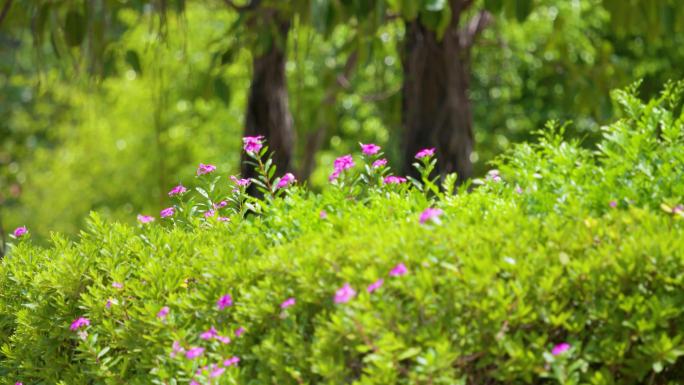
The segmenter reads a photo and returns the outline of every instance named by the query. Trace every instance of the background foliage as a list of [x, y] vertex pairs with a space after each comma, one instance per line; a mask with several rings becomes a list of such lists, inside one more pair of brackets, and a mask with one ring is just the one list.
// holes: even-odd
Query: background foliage
[[[108, 76], [92, 79], [94, 51], [68, 45], [73, 24], [65, 25], [69, 10], [48, 18], [38, 36], [32, 24], [20, 24], [29, 8], [13, 7], [1, 26], [0, 121], [0, 198], [5, 229], [28, 224], [38, 239], [54, 230], [75, 234], [90, 210], [97, 210], [107, 218], [132, 221], [136, 212], [158, 212], [167, 190], [200, 162], [213, 162], [225, 170], [237, 170], [238, 150], [250, 77], [251, 36], [235, 26], [240, 14], [219, 2], [170, 2], [162, 27], [159, 14], [143, 3], [115, 12], [105, 33], [111, 35], [97, 68]], [[473, 50], [471, 94], [477, 147], [472, 155], [477, 173], [481, 175], [492, 158], [517, 142], [532, 139], [532, 133], [550, 119], [573, 122], [565, 131], [590, 147], [600, 136], [600, 127], [616, 114], [607, 91], [642, 78], [641, 97], [654, 97], [665, 80], [681, 78], [682, 34], [678, 12], [653, 12], [673, 5], [665, 0], [653, 3], [653, 7], [620, 9], [614, 2], [594, 0], [572, 1], [539, 0], [524, 18], [500, 16], [516, 14], [516, 9], [503, 7]], [[403, 39], [403, 24], [399, 19], [379, 25], [356, 23], [354, 15], [337, 13], [330, 23], [322, 24], [312, 15], [326, 12], [322, 2], [313, 2], [312, 8], [296, 17], [289, 37], [287, 74], [291, 109], [299, 139], [295, 163], [299, 170], [311, 169], [310, 185], [316, 189], [326, 184], [333, 155], [348, 152], [360, 141], [383, 144], [392, 160], [400, 159], [398, 130], [401, 124], [401, 59], [397, 47]], [[320, 132], [322, 152], [307, 151], [307, 139]], [[495, 7], [497, 2], [483, 2], [482, 6]], [[644, 27], [653, 24], [660, 25], [657, 31]]]

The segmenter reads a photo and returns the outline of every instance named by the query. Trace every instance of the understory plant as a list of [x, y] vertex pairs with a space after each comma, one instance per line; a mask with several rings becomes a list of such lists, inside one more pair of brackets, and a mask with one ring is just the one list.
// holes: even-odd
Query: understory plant
[[[671, 84], [657, 100], [643, 103], [630, 88], [615, 95], [626, 111], [623, 118], [604, 129], [604, 138], [595, 151], [583, 150], [577, 141], [564, 141], [562, 126], [550, 124], [536, 144], [518, 144], [485, 178], [457, 186], [457, 175], [434, 177], [435, 151], [427, 148], [416, 154], [417, 179], [395, 174], [375, 144], [360, 144], [360, 153], [342, 155], [332, 164], [329, 189], [313, 194], [291, 174], [274, 169], [263, 137], [244, 137], [244, 148], [258, 176], [252, 179], [224, 175], [213, 165], [199, 164], [193, 186], [176, 185], [169, 192], [169, 205], [158, 214], [140, 213], [137, 226], [103, 221], [95, 212], [76, 242], [55, 234], [49, 247], [33, 245], [30, 228], [18, 227], [8, 256], [0, 264], [0, 384], [540, 384], [676, 384], [684, 378], [684, 206], [684, 122], [681, 111], [681, 85]], [[258, 197], [246, 193], [251, 183], [258, 189]]]

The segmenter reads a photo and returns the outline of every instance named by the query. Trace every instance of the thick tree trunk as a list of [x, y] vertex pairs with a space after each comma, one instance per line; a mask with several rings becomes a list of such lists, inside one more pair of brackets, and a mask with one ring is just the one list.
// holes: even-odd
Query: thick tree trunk
[[[247, 106], [245, 128], [245, 136], [263, 135], [268, 141], [269, 150], [273, 152], [273, 161], [277, 168], [277, 173], [281, 175], [292, 170], [292, 157], [295, 140], [293, 121], [289, 108], [285, 69], [286, 61], [286, 48], [287, 36], [290, 28], [289, 21], [278, 21], [278, 28], [279, 35], [273, 38], [269, 48], [262, 53], [254, 56], [253, 61], [253, 74]], [[245, 164], [244, 154], [241, 173], [243, 177], [255, 177], [254, 168]]]
[[432, 147], [437, 148], [438, 170], [441, 175], [453, 172], [458, 173], [459, 183], [472, 176], [472, 163], [469, 158], [474, 146], [471, 105], [468, 98], [470, 54], [462, 32], [458, 27], [458, 22], [461, 11], [459, 0], [451, 0], [453, 16], [451, 24], [441, 41], [435, 33], [420, 23], [419, 19], [406, 23], [406, 34], [403, 59], [404, 80], [403, 89], [404, 172], [415, 175], [415, 171], [411, 165], [415, 161], [414, 156], [421, 148]]

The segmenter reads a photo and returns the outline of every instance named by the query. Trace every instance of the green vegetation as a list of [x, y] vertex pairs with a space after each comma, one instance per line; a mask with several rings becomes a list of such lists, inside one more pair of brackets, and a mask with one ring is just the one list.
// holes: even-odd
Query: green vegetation
[[[46, 248], [33, 243], [30, 230], [14, 242], [0, 269], [0, 376], [2, 383], [117, 384], [186, 384], [191, 382], [229, 384], [520, 384], [677, 384], [684, 376], [684, 221], [684, 119], [680, 84], [671, 84], [655, 99], [643, 104], [635, 95], [636, 87], [614, 93], [625, 117], [604, 128], [596, 149], [582, 149], [578, 140], [563, 140], [564, 128], [550, 123], [537, 144], [516, 144], [483, 179], [460, 185], [458, 194], [451, 194], [456, 178], [447, 175], [440, 190], [429, 174], [436, 161], [429, 155], [418, 161], [420, 180], [384, 184], [392, 169], [371, 165], [381, 154], [337, 158], [332, 186], [317, 194], [285, 178], [266, 163], [252, 183], [262, 190], [263, 199], [245, 195], [246, 181], [227, 179], [224, 169], [199, 168], [196, 179], [183, 181], [190, 191], [174, 190], [172, 215], [136, 226], [106, 221], [94, 213], [76, 242], [57, 235]], [[262, 159], [268, 151], [251, 141], [252, 163]]]

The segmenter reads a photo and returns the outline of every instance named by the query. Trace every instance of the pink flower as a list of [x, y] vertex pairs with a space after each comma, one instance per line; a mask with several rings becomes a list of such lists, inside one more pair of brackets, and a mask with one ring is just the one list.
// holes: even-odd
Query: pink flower
[[216, 339], [220, 341], [220, 342], [224, 344], [228, 344], [231, 343], [231, 339], [230, 338], [225, 336], [218, 335], [214, 338]]
[[500, 175], [498, 170], [494, 169], [495, 170], [491, 170], [488, 172], [487, 179], [492, 181], [495, 182], [500, 182], [502, 179]]
[[232, 298], [230, 295], [226, 294], [227, 295], [222, 296], [217, 302], [218, 309], [221, 310], [226, 309], [224, 308], [228, 307], [232, 306], [233, 302]]
[[213, 339], [217, 336], [218, 336], [217, 330], [212, 326], [210, 329], [200, 334], [200, 338], [204, 340], [208, 340]]
[[348, 154], [337, 158], [334, 162], [334, 169], [336, 170], [340, 170], [340, 171], [352, 168], [355, 166], [352, 156]]
[[187, 192], [187, 189], [181, 184], [178, 185], [173, 188], [173, 189], [168, 192], [168, 196], [173, 197], [171, 196], [181, 195]]
[[614, 199], [613, 201], [610, 201], [609, 204], [611, 208], [615, 208], [617, 207], [617, 203]]
[[319, 214], [320, 219], [326, 219], [327, 217], [327, 212], [325, 210], [321, 210]]
[[215, 365], [212, 365], [212, 369], [209, 375], [210, 378], [214, 378], [218, 377], [224, 373], [225, 372], [225, 368], [219, 367]]
[[16, 382], [15, 385], [22, 385], [24, 384], [20, 382]]
[[400, 177], [391, 175], [386, 177], [385, 177], [383, 181], [384, 184], [398, 184], [403, 183], [407, 181], [407, 179], [403, 177]]
[[408, 269], [407, 268], [403, 263], [399, 263], [390, 271], [389, 275], [394, 277], [397, 276], [402, 276], [408, 273]]
[[204, 215], [205, 218], [213, 217], [215, 215], [215, 211], [213, 210], [209, 210], [205, 212]]
[[24, 226], [21, 226], [21, 227], [16, 228], [13, 233], [14, 237], [19, 238], [23, 236], [28, 233], [28, 229]]
[[516, 186], [515, 191], [518, 194], [523, 194], [523, 190], [520, 186]]
[[335, 168], [329, 177], [329, 181], [331, 182], [337, 179], [341, 173], [341, 170], [336, 169]]
[[106, 308], [109, 309], [110, 309], [112, 304], [112, 300], [110, 299], [108, 299], [105, 305]]
[[230, 221], [230, 218], [228, 217], [219, 216], [217, 219], [219, 220], [217, 221], [225, 222]]
[[243, 148], [246, 152], [251, 153], [256, 153], [260, 151], [263, 146], [262, 140], [265, 137], [261, 136], [247, 136], [243, 138]]
[[201, 347], [196, 347], [188, 350], [185, 355], [187, 359], [194, 359], [202, 355], [205, 349]]
[[248, 186], [251, 182], [251, 180], [249, 179], [239, 179], [235, 176], [230, 176], [230, 179], [238, 186], [243, 187]]
[[214, 205], [214, 206], [215, 209], [219, 209], [224, 207], [228, 205], [228, 202], [224, 200], [223, 200], [218, 203]]
[[680, 214], [678, 213], [684, 212], [684, 206], [680, 204], [678, 205], [677, 205], [672, 209], [672, 213], [675, 214]]
[[280, 307], [283, 309], [285, 309], [294, 305], [295, 305], [296, 301], [295, 298], [289, 298], [285, 300], [285, 301], [281, 303]]
[[283, 188], [294, 182], [296, 182], [295, 176], [291, 173], [287, 173], [282, 177], [281, 177], [276, 187], [279, 189]]
[[356, 293], [349, 283], [345, 283], [345, 285], [341, 288], [336, 291], [334, 298], [334, 302], [337, 303], [345, 303], [352, 299], [356, 294]]
[[387, 159], [383, 158], [377, 160], [372, 163], [372, 167], [375, 168], [383, 167], [384, 166], [388, 163]]
[[235, 335], [236, 337], [240, 337], [241, 335], [245, 333], [246, 329], [242, 327], [239, 327], [239, 328], [235, 330]]
[[201, 385], [200, 383], [194, 380], [190, 380], [192, 381], [188, 384], [191, 385]]
[[167, 317], [170, 311], [169, 307], [167, 306], [163, 306], [157, 314], [156, 316], [161, 319], [163, 319]]
[[90, 325], [90, 320], [86, 318], [82, 317], [80, 317], [75, 320], [71, 323], [70, 330], [75, 331], [83, 327]]
[[223, 365], [227, 367], [231, 366], [236, 365], [240, 362], [240, 358], [236, 356], [234, 356], [228, 359], [223, 362]]
[[564, 353], [570, 349], [570, 344], [566, 342], [565, 342], [557, 344], [553, 347], [551, 351], [552, 355], [557, 356]]
[[180, 344], [178, 341], [174, 341], [172, 347], [172, 352], [170, 353], [170, 357], [172, 358], [179, 354], [183, 353], [185, 350]]
[[378, 153], [380, 151], [381, 147], [371, 143], [372, 144], [360, 144], [363, 154], [368, 155], [374, 155]]
[[374, 282], [367, 287], [367, 292], [370, 293], [371, 293], [380, 288], [384, 283], [384, 279], [378, 279], [378, 280]]
[[443, 214], [443, 210], [442, 210], [438, 208], [433, 208], [427, 207], [421, 214], [419, 220], [420, 223], [423, 224], [430, 220], [437, 221], [439, 217]]
[[112, 287], [118, 289], [122, 289], [123, 287], [123, 283], [117, 282], [113, 282], [112, 285]]
[[154, 217], [140, 214], [137, 216], [137, 220], [141, 223], [144, 224], [149, 223], [154, 221], [155, 219]]
[[209, 164], [204, 164], [200, 163], [197, 170], [197, 175], [203, 175], [211, 173], [216, 170], [216, 166]]
[[160, 216], [162, 218], [166, 218], [174, 215], [175, 213], [175, 208], [173, 207], [169, 207], [162, 210], [161, 209]]
[[430, 157], [434, 156], [435, 152], [435, 148], [427, 148], [420, 150], [415, 156], [416, 159], [421, 159], [426, 157]]

